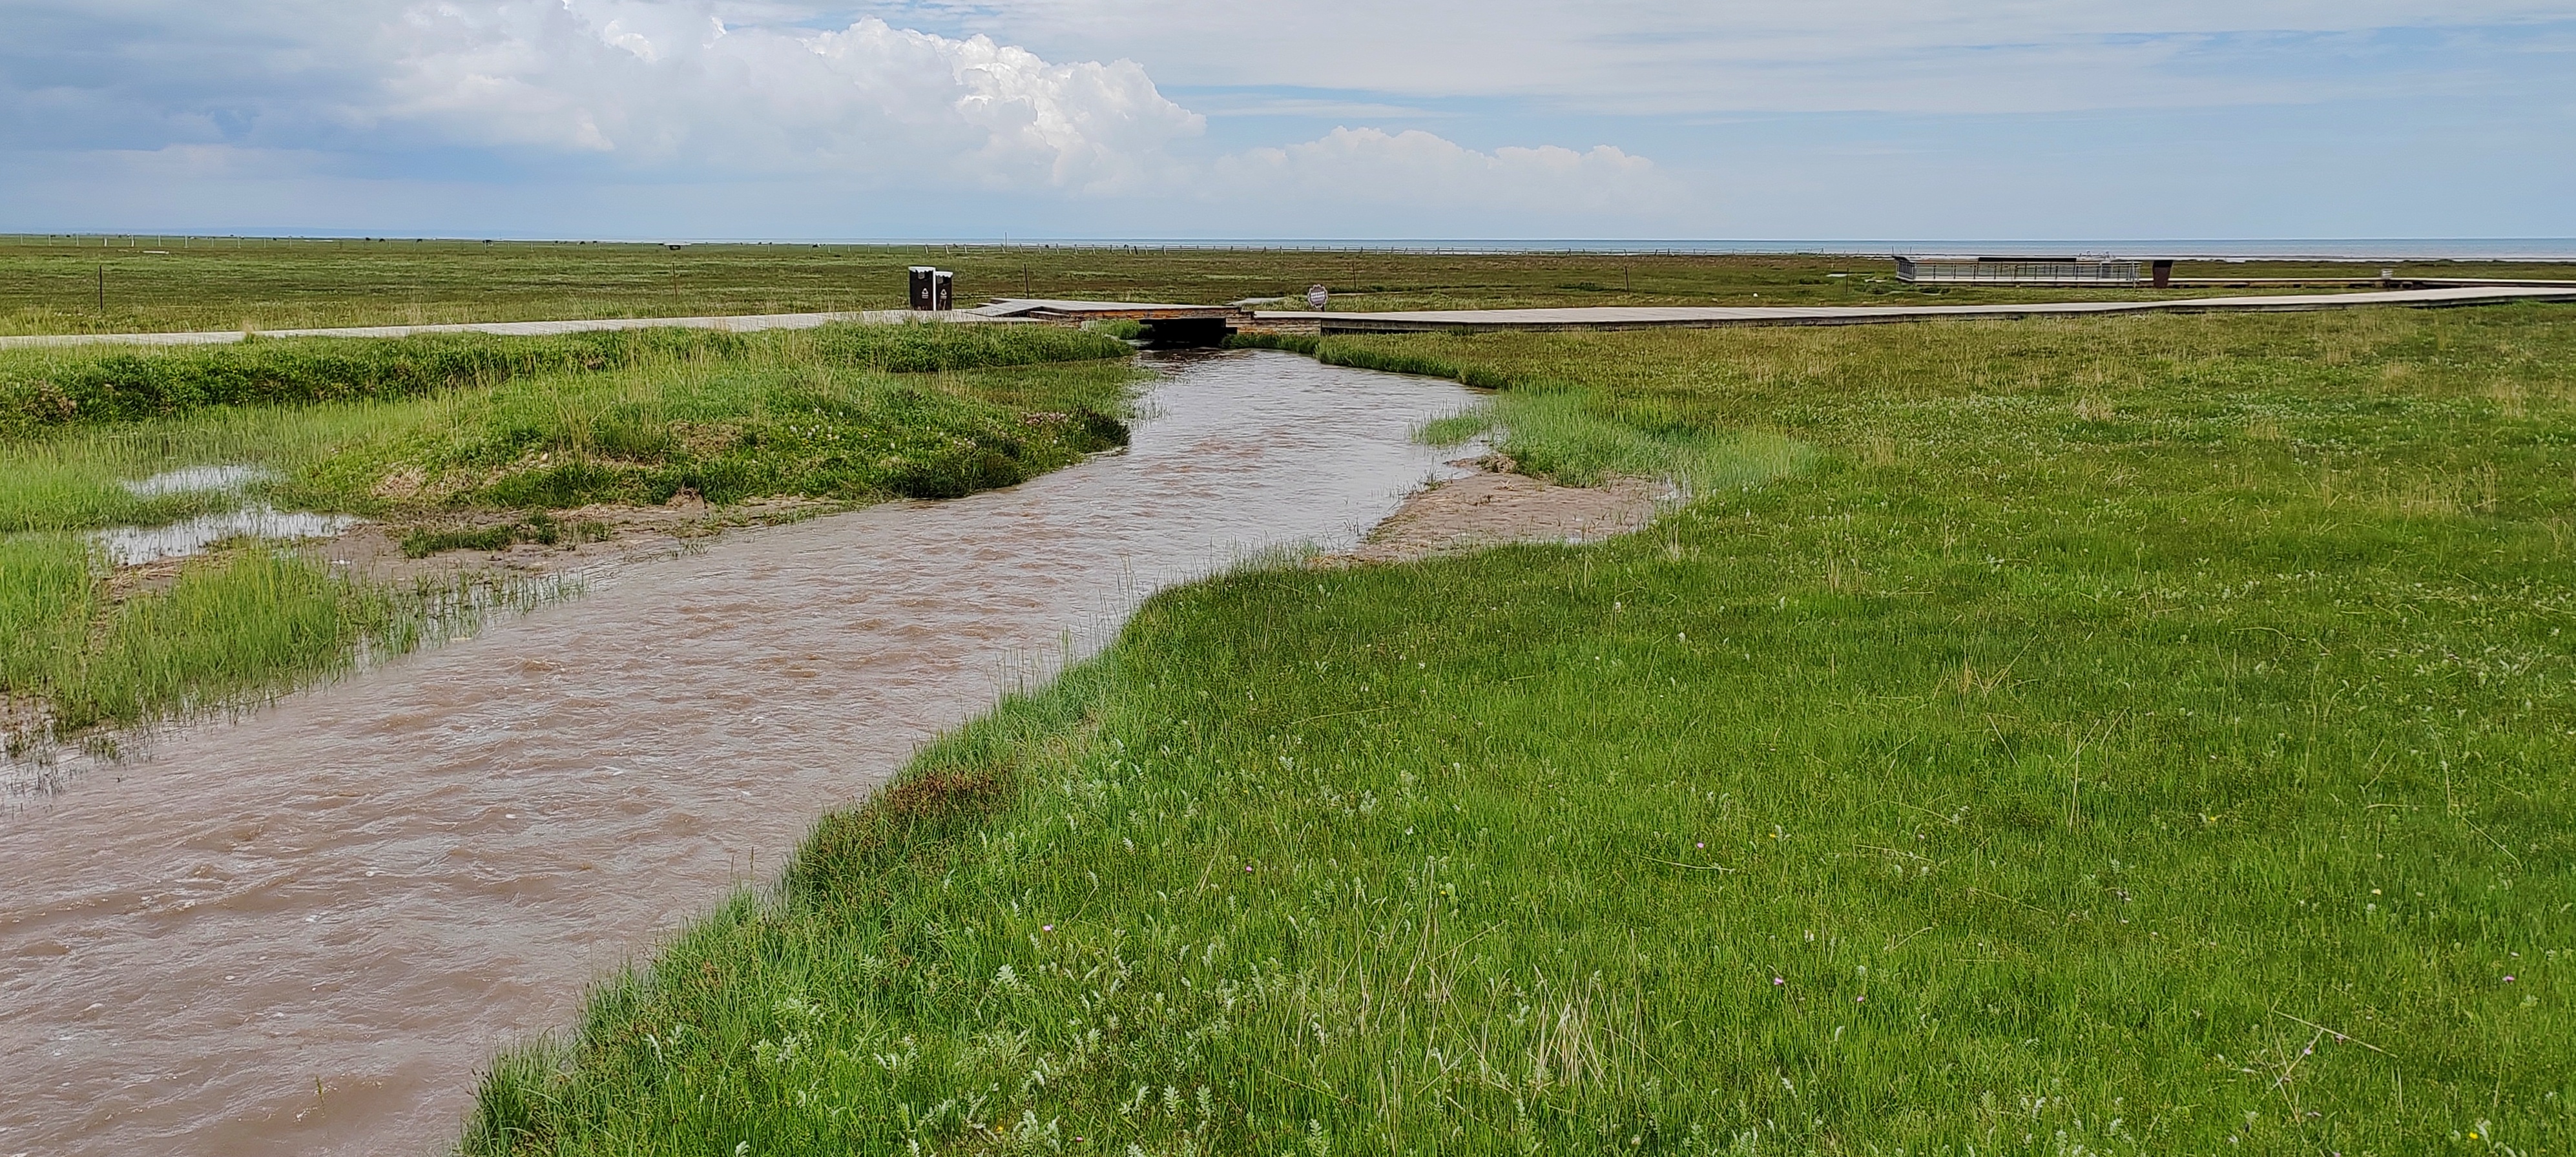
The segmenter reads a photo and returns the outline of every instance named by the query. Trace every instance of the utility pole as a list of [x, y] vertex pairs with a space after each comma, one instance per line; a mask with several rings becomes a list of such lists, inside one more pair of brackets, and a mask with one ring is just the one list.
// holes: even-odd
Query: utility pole
[[105, 268], [102, 263], [98, 268], [97, 294], [98, 312], [103, 315], [105, 311]]

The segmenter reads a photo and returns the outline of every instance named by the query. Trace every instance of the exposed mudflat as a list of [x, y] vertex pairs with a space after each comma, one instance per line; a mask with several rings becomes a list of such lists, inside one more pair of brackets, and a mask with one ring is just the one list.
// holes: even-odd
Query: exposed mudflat
[[1501, 544], [1532, 542], [1587, 543], [1641, 529], [1677, 496], [1669, 484], [1638, 478], [1614, 479], [1599, 487], [1571, 487], [1512, 472], [1509, 460], [1489, 457], [1451, 462], [1449, 466], [1469, 473], [1430, 484], [1410, 497], [1354, 549], [1323, 557], [1326, 564], [1398, 561]]
[[[333, 534], [289, 541], [294, 550], [348, 577], [386, 583], [488, 579], [502, 582], [550, 576], [592, 574], [608, 567], [675, 557], [728, 530], [790, 523], [849, 508], [845, 503], [788, 497], [715, 508], [691, 495], [661, 506], [598, 505], [549, 513], [565, 533], [559, 543], [522, 542], [499, 550], [453, 549], [414, 558], [405, 555], [401, 540], [411, 525], [350, 519]], [[168, 588], [193, 556], [181, 555], [116, 568], [109, 580], [113, 596]], [[479, 511], [429, 523], [434, 530], [467, 530], [512, 524], [515, 514]]]

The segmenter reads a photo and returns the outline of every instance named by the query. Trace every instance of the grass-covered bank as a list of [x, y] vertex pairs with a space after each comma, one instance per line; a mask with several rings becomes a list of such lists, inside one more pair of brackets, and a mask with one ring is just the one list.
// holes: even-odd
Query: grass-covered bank
[[[103, 725], [244, 704], [353, 665], [363, 656], [401, 654], [441, 631], [463, 625], [468, 611], [515, 595], [483, 584], [369, 584], [353, 582], [308, 559], [266, 550], [244, 550], [191, 562], [165, 588], [116, 598], [79, 545], [51, 537], [0, 538], [0, 691], [43, 706], [44, 728], [60, 736]], [[12, 731], [0, 735], [13, 755], [38, 736]], [[12, 728], [37, 721], [12, 717]]]
[[254, 336], [235, 344], [167, 347], [88, 346], [36, 347], [0, 353], [0, 435], [22, 436], [48, 426], [174, 417], [208, 407], [418, 398], [449, 390], [548, 375], [657, 366], [679, 363], [790, 361], [801, 366], [914, 374], [1124, 357], [1121, 347], [1083, 331], [1016, 325], [833, 325], [810, 331], [746, 335], [705, 329], [660, 328], [529, 337], [426, 335], [400, 339], [265, 339]]
[[541, 1153], [1006, 1152], [2545, 1153], [2576, 1144], [2576, 896], [2568, 531], [2576, 342], [2558, 310], [2509, 310], [1983, 324], [1906, 329], [1371, 339], [1385, 353], [1448, 361], [1569, 395], [1589, 420], [1705, 431], [1763, 429], [1818, 449], [1807, 468], [1751, 489], [1713, 490], [1645, 534], [1591, 549], [1523, 547], [1401, 566], [1245, 573], [1157, 598], [1101, 661], [934, 750], [869, 807], [825, 820], [772, 897], [739, 899], [596, 998], [575, 1041], [507, 1059], [485, 1085], [469, 1148]]
[[[1797, 469], [1812, 458], [1812, 448], [1768, 425], [1741, 428], [1700, 420], [1662, 405], [1634, 406], [1550, 374], [1573, 363], [1560, 355], [1547, 370], [1519, 358], [1477, 359], [1449, 346], [1422, 347], [1398, 341], [1274, 334], [1237, 334], [1227, 338], [1228, 347], [1272, 349], [1302, 354], [1333, 365], [1445, 378], [1496, 394], [1481, 406], [1427, 424], [1422, 437], [1442, 445], [1488, 434], [1520, 471], [1573, 485], [1595, 485], [1615, 476], [1670, 478], [1690, 495], [1759, 483]], [[1626, 355], [1615, 347], [1600, 351], [1611, 359]]]
[[[560, 338], [262, 342], [218, 349], [26, 351], [0, 358], [0, 427], [0, 695], [42, 702], [56, 731], [133, 721], [273, 692], [348, 661], [357, 646], [397, 650], [417, 639], [424, 617], [467, 596], [451, 583], [385, 585], [334, 573], [323, 561], [244, 541], [189, 562], [169, 585], [129, 592], [85, 534], [114, 526], [160, 526], [253, 503], [382, 520], [413, 554], [596, 538], [602, 525], [551, 513], [596, 504], [658, 505], [687, 494], [721, 505], [783, 496], [855, 505], [891, 497], [951, 497], [1017, 482], [1125, 442], [1124, 399], [1135, 375], [1125, 344], [1091, 334], [1033, 327], [839, 326], [756, 336], [662, 331]], [[231, 467], [223, 485], [137, 485], [172, 471]]]

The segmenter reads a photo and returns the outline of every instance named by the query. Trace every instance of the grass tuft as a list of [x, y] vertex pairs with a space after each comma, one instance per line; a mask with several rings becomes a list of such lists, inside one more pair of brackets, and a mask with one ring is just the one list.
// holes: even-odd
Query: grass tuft
[[311, 562], [260, 550], [188, 564], [170, 588], [107, 603], [79, 556], [21, 541], [0, 546], [0, 582], [15, 592], [0, 615], [0, 630], [13, 642], [4, 675], [10, 692], [40, 696], [49, 702], [55, 729], [67, 733], [103, 723], [128, 723], [228, 700], [255, 698], [289, 688], [312, 674], [348, 663], [364, 638], [383, 635], [396, 616], [391, 598], [332, 577]]

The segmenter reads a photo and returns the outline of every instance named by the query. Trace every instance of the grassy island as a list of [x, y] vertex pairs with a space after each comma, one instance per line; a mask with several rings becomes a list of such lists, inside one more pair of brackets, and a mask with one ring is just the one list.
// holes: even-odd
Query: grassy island
[[[951, 497], [1021, 481], [1125, 441], [1123, 400], [1134, 375], [1125, 344], [1096, 334], [1027, 327], [845, 326], [748, 336], [689, 330], [647, 330], [544, 338], [262, 339], [206, 348], [73, 347], [0, 351], [0, 696], [37, 708], [14, 712], [19, 742], [31, 726], [61, 734], [273, 693], [347, 662], [362, 649], [398, 651], [418, 643], [427, 617], [461, 601], [452, 585], [372, 582], [253, 538], [228, 541], [148, 583], [101, 555], [92, 534], [111, 527], [159, 528], [257, 506], [371, 519], [399, 531], [407, 554], [503, 547], [605, 534], [605, 523], [558, 518], [559, 511], [699, 498], [720, 508], [756, 499], [803, 498], [828, 508], [902, 497]], [[186, 470], [229, 472], [192, 482]]]

